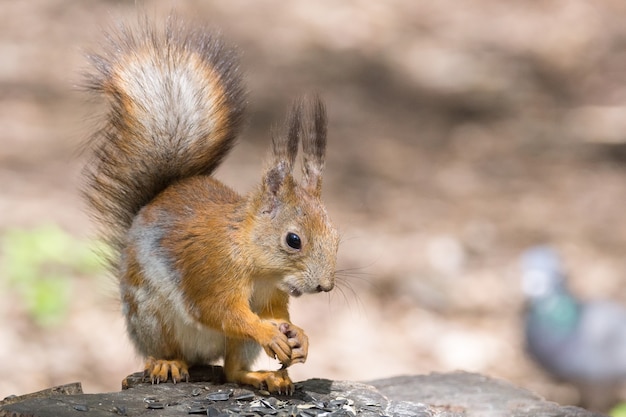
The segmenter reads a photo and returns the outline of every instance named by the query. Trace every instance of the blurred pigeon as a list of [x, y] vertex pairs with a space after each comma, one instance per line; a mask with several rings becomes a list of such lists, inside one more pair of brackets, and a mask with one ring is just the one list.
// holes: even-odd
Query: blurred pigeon
[[523, 254], [521, 262], [523, 290], [527, 299], [527, 309], [525, 319], [526, 348], [531, 357], [553, 376], [561, 380], [575, 384], [579, 389], [583, 405], [595, 409], [611, 406], [606, 403], [615, 401], [617, 387], [626, 381], [626, 308], [616, 303], [604, 300], [592, 301], [581, 301], [568, 290], [565, 274], [559, 258], [555, 251], [548, 247], [541, 246], [532, 248]]

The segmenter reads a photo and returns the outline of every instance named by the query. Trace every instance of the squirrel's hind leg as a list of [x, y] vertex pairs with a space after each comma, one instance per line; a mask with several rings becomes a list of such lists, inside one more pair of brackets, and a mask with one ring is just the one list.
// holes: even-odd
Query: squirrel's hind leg
[[226, 379], [230, 382], [246, 385], [250, 385], [258, 389], [262, 389], [274, 393], [292, 395], [294, 391], [294, 386], [290, 378], [286, 369], [282, 369], [275, 371], [250, 371], [249, 368], [261, 351], [261, 347], [255, 342], [229, 338], [228, 337], [226, 353], [224, 360], [224, 368]]
[[144, 377], [149, 377], [151, 382], [154, 384], [158, 384], [161, 382], [166, 382], [170, 376], [172, 381], [174, 383], [183, 381], [188, 382], [189, 378], [188, 366], [186, 362], [182, 360], [170, 360], [156, 359], [150, 356], [146, 361], [144, 368]]

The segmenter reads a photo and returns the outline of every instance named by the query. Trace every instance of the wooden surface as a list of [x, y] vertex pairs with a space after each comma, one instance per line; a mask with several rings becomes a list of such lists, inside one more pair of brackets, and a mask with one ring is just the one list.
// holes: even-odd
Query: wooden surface
[[292, 396], [271, 396], [267, 393], [232, 384], [223, 383], [223, 373], [220, 367], [192, 368], [190, 382], [177, 384], [165, 383], [154, 385], [144, 382], [142, 373], [133, 374], [124, 379], [121, 392], [97, 394], [82, 394], [79, 384], [72, 384], [20, 397], [14, 397], [0, 403], [0, 417], [57, 417], [154, 416], [210, 415], [215, 416], [239, 415], [251, 416], [309, 416], [324, 415], [329, 417], [358, 415], [363, 416], [461, 417], [466, 416], [511, 416], [518, 417], [543, 416], [594, 417], [599, 415], [574, 407], [563, 407], [545, 400], [530, 392], [503, 381], [476, 374], [462, 372], [389, 378], [365, 383], [319, 379], [310, 379], [296, 384], [296, 393]]

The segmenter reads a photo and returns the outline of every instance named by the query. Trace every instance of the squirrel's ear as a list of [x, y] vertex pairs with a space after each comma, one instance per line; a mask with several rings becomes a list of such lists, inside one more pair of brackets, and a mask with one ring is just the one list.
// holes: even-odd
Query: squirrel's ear
[[286, 133], [274, 134], [272, 138], [272, 164], [270, 168], [266, 173], [263, 180], [266, 188], [270, 193], [276, 195], [286, 181], [292, 181], [292, 173], [295, 160], [302, 131], [302, 102], [295, 102], [288, 116]]
[[304, 189], [311, 194], [319, 197], [321, 195], [322, 177], [327, 136], [327, 119], [326, 110], [324, 104], [319, 96], [315, 95], [308, 102], [309, 112], [304, 125], [302, 142], [303, 144], [303, 172], [302, 185]]

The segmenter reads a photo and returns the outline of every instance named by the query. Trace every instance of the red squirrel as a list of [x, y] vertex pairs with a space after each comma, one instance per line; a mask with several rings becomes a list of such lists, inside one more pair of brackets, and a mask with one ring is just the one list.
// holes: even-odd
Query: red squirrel
[[[189, 366], [215, 363], [222, 358], [226, 380], [278, 393], [293, 393], [294, 387], [286, 369], [292, 364], [306, 362], [309, 341], [303, 330], [289, 321], [288, 297], [333, 290], [339, 236], [320, 198], [327, 132], [326, 108], [319, 97], [297, 101], [288, 115], [285, 132], [272, 137], [271, 158], [257, 188], [242, 196], [211, 175], [235, 143], [242, 121], [245, 97], [236, 55], [218, 36], [170, 17], [162, 29], [148, 22], [110, 34], [102, 53], [89, 56], [93, 67], [88, 76], [88, 88], [107, 100], [108, 108], [102, 127], [90, 140], [92, 158], [85, 167], [85, 195], [91, 210], [99, 223], [102, 237], [114, 249], [109, 263], [119, 282], [122, 309], [129, 335], [138, 352], [146, 358], [145, 373], [154, 383], [189, 380]], [[277, 371], [253, 371], [249, 368], [262, 349], [284, 366]], [[297, 181], [292, 174], [300, 142], [302, 146], [302, 177]]]

